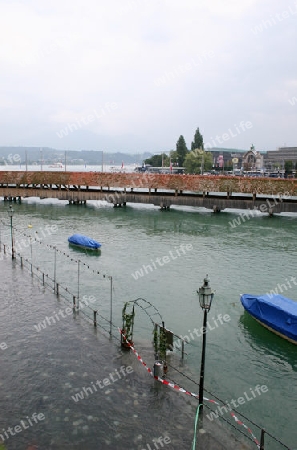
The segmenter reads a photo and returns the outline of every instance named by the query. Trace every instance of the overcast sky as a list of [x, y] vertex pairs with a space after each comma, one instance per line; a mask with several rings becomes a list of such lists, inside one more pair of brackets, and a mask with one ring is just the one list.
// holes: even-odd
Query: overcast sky
[[159, 152], [174, 149], [179, 136], [183, 135], [189, 148], [197, 126], [210, 146], [247, 149], [253, 144], [257, 150], [273, 150], [281, 146], [297, 146], [297, 1], [265, 0], [138, 0], [46, 0], [0, 0], [0, 100], [1, 122], [0, 145], [50, 146], [61, 149], [86, 149], [110, 151], [140, 152], [144, 151]]

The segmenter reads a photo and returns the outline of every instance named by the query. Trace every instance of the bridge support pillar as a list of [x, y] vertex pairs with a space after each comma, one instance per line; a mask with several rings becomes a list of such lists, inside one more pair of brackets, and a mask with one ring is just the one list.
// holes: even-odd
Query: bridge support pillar
[[219, 213], [220, 211], [219, 207], [217, 205], [213, 205], [213, 212], [215, 213]]
[[169, 210], [170, 209], [170, 205], [166, 204], [162, 202], [161, 201], [160, 206], [161, 210]]
[[87, 200], [72, 199], [68, 199], [69, 204], [77, 205], [82, 204], [86, 205], [87, 201]]
[[19, 196], [15, 197], [11, 196], [4, 196], [4, 201], [14, 202], [18, 201], [21, 202], [21, 197]]

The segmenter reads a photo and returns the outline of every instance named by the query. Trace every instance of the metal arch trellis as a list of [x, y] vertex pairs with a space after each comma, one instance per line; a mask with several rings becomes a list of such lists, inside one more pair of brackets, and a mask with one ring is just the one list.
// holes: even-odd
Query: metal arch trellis
[[[162, 324], [163, 320], [161, 315], [155, 306], [151, 303], [143, 298], [140, 298], [140, 297], [134, 300], [128, 302], [133, 304], [139, 306], [147, 315], [151, 321], [154, 326], [156, 322], [156, 321], [152, 319], [152, 316], [159, 316], [160, 320], [160, 324]], [[148, 310], [152, 308], [154, 311], [154, 313], [150, 314]], [[144, 302], [144, 305], [141, 305], [140, 302]]]
[[[146, 314], [148, 316], [154, 327], [154, 331], [153, 332], [154, 336], [153, 340], [155, 352], [155, 358], [158, 359], [160, 357], [166, 361], [166, 335], [164, 323], [163, 319], [160, 313], [156, 307], [150, 302], [143, 298], [140, 297], [130, 302], [131, 303], [135, 306], [139, 306]], [[157, 323], [156, 316], [158, 317], [160, 321], [159, 324]], [[159, 326], [159, 337], [157, 330]]]

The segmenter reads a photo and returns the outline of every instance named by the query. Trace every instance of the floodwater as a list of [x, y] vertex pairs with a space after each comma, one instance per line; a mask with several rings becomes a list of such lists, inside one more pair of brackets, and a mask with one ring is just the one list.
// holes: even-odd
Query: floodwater
[[[166, 327], [178, 335], [189, 337], [185, 359], [181, 364], [179, 351], [169, 358], [169, 363], [180, 371], [169, 367], [168, 378], [194, 393], [198, 389], [202, 338], [196, 330], [202, 327], [203, 315], [196, 293], [208, 273], [215, 294], [208, 320], [210, 326], [207, 334], [205, 380], [206, 396], [213, 394], [228, 403], [241, 397], [246, 400], [236, 409], [292, 448], [297, 446], [296, 415], [297, 347], [267, 331], [244, 313], [240, 300], [241, 293], [263, 294], [283, 285], [283, 294], [297, 301], [296, 284], [290, 279], [296, 275], [296, 250], [295, 243], [297, 216], [256, 216], [234, 227], [230, 224], [240, 213], [229, 211], [216, 214], [203, 209], [172, 207], [170, 211], [161, 211], [156, 207], [133, 204], [123, 208], [115, 208], [104, 202], [88, 202], [86, 206], [70, 205], [61, 201], [30, 198], [14, 205], [13, 227], [16, 251], [38, 268], [37, 275], [31, 276], [29, 262], [21, 269], [19, 256], [15, 262], [1, 251], [0, 359], [0, 433], [8, 450], [26, 449], [29, 444], [36, 444], [41, 449], [146, 449], [153, 448], [153, 439], [167, 436], [170, 441], [164, 448], [191, 449], [197, 400], [155, 381], [132, 352], [122, 352], [116, 326], [121, 326], [121, 312], [124, 302], [142, 298], [136, 310], [134, 336], [135, 347], [149, 367], [153, 368], [152, 321], [162, 318]], [[82, 313], [67, 313], [65, 309], [71, 305], [71, 294], [67, 300], [57, 297], [52, 290], [42, 286], [42, 271], [47, 279], [54, 279], [77, 297], [95, 299], [92, 307], [108, 321], [98, 318], [99, 326], [95, 329]], [[69, 245], [67, 239], [73, 233], [86, 234], [102, 243], [101, 252], [96, 254], [79, 251]], [[8, 204], [0, 200], [1, 244], [11, 245], [10, 222], [7, 212]], [[111, 299], [113, 328], [111, 339], [108, 332]], [[11, 435], [8, 429], [18, 426], [22, 430]], [[270, 449], [284, 448], [267, 440]], [[219, 428], [224, 422], [215, 419], [213, 426]], [[34, 413], [41, 414], [42, 420], [31, 418]], [[257, 385], [268, 387], [258, 393]], [[257, 428], [251, 425], [252, 431], [259, 435]], [[46, 320], [44, 328], [37, 325]], [[156, 308], [160, 315], [152, 316]]]

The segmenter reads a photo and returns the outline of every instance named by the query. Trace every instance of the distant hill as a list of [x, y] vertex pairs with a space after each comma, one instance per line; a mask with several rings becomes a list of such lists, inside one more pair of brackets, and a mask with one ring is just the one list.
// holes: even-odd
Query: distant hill
[[[15, 147], [4, 146], [0, 148], [0, 164], [19, 164], [20, 162], [24, 163], [27, 157], [27, 164], [37, 163], [42, 160], [44, 164], [62, 161], [64, 163], [66, 154], [67, 164], [77, 164], [102, 165], [102, 151], [90, 150], [82, 150], [78, 151], [70, 150], [65, 151], [47, 147], [23, 147], [21, 146]], [[108, 164], [121, 165], [122, 163], [127, 164], [141, 164], [146, 159], [152, 156], [152, 153], [147, 152], [135, 154], [128, 154], [119, 152], [113, 153], [107, 152], [103, 152], [103, 160], [104, 164]]]

